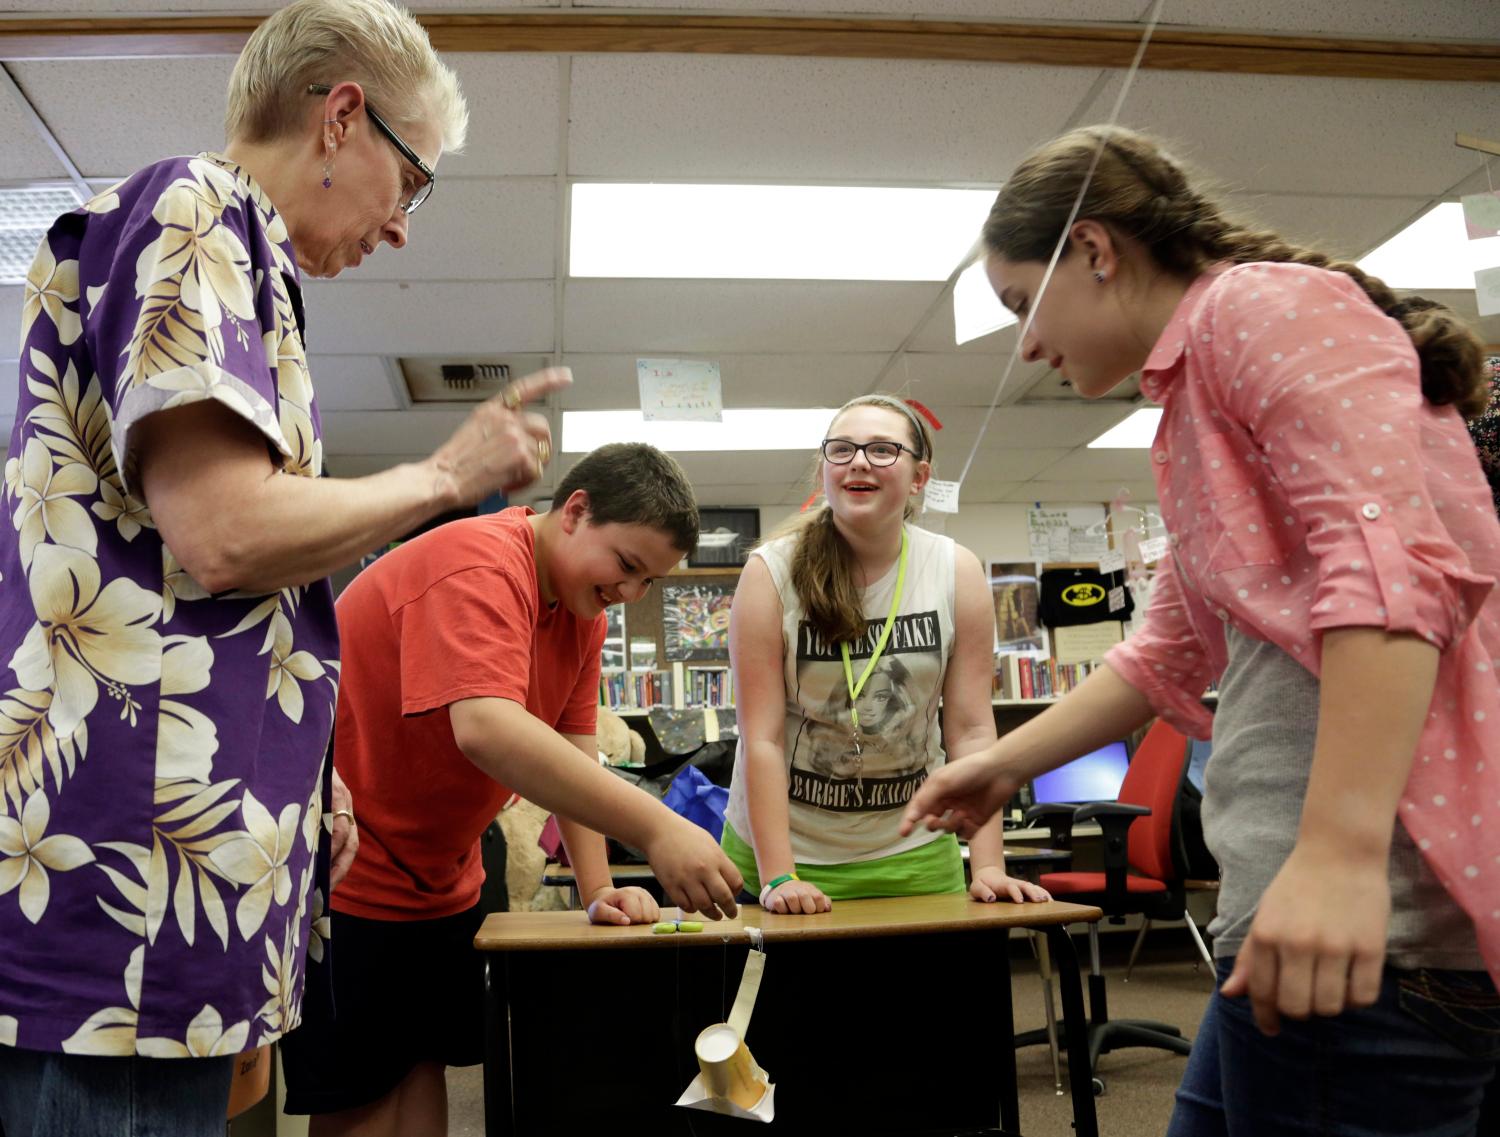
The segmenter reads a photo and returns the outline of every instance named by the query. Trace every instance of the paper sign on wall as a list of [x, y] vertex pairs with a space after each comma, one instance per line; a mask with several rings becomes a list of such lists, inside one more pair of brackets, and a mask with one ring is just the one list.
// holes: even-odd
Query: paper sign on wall
[[1054, 645], [1057, 663], [1065, 664], [1096, 661], [1102, 658], [1109, 648], [1123, 640], [1123, 628], [1120, 622], [1107, 620], [1091, 624], [1053, 629]]
[[1028, 509], [1027, 518], [1030, 556], [1032, 560], [1046, 562], [1068, 561], [1069, 536], [1068, 529], [1068, 512], [1064, 509], [1046, 509], [1036, 506]]
[[1118, 550], [1108, 550], [1099, 557], [1098, 566], [1100, 572], [1106, 574], [1123, 570], [1126, 565], [1124, 553]]
[[1500, 266], [1475, 271], [1475, 281], [1477, 306], [1480, 317], [1500, 314]]
[[641, 407], [645, 421], [695, 421], [722, 422], [722, 390], [719, 366], [717, 362], [670, 359], [637, 359], [637, 367]]
[[1143, 561], [1148, 564], [1157, 563], [1167, 553], [1168, 541], [1166, 537], [1157, 537], [1140, 542], [1140, 552]]
[[957, 513], [959, 506], [959, 495], [960, 483], [931, 479], [926, 483], [924, 501], [925, 509], [948, 513]]
[[1500, 191], [1493, 191], [1463, 196], [1461, 200], [1469, 240], [1478, 240], [1500, 235]]

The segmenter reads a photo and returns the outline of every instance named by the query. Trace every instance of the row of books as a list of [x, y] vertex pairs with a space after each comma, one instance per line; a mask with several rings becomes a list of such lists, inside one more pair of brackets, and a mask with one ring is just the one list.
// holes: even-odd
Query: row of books
[[999, 697], [1007, 699], [1051, 698], [1067, 694], [1080, 684], [1094, 670], [1104, 664], [1097, 662], [1061, 664], [1051, 658], [1009, 653], [996, 656], [995, 665], [994, 691]]
[[702, 707], [731, 707], [735, 706], [733, 676], [729, 667], [715, 666], [696, 667], [674, 662], [670, 671], [607, 669], [600, 671], [600, 705], [616, 711], [665, 707], [679, 709]]

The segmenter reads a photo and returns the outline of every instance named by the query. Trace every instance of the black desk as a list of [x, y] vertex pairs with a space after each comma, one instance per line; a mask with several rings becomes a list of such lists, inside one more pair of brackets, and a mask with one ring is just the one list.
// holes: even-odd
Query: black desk
[[[749, 906], [734, 920], [706, 924], [703, 934], [653, 935], [649, 927], [590, 926], [579, 913], [499, 913], [488, 916], [474, 943], [486, 956], [486, 1132], [496, 1137], [582, 1131], [639, 1131], [660, 1134], [746, 1134], [744, 1123], [671, 1105], [697, 1072], [691, 1045], [699, 1030], [726, 1017], [748, 948], [747, 923], [762, 929], [768, 957], [766, 978], [747, 1041], [777, 1085], [777, 1132], [899, 1133], [993, 1127], [997, 1119], [1006, 1134], [1020, 1134], [1007, 939], [1011, 927], [1036, 928], [1047, 936], [1059, 972], [1070, 1047], [1069, 1074], [1077, 1135], [1098, 1137], [1088, 1059], [1086, 1019], [1078, 963], [1064, 925], [1100, 919], [1099, 909], [1069, 904], [979, 904], [960, 894], [839, 902], [829, 914], [781, 916]], [[545, 1072], [560, 1060], [558, 1038], [599, 1037], [619, 1048], [614, 1063], [574, 1059], [561, 1086]], [[572, 1021], [570, 1036], [550, 995], [561, 983], [601, 993], [598, 1021]], [[984, 1039], [977, 1079], [950, 1073], [960, 1029]], [[965, 989], [963, 1005], [934, 1005], [932, 991], [945, 985], [950, 992]], [[853, 975], [879, 982], [850, 990]], [[547, 1101], [547, 1086], [563, 1091]], [[978, 960], [983, 972], [964, 969]]]

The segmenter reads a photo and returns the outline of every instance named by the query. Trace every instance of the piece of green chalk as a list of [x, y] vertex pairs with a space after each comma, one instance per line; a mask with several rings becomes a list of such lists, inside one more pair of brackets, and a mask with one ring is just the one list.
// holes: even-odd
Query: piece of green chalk
[[678, 929], [684, 933], [701, 933], [703, 929], [703, 922], [691, 921], [680, 921], [677, 925]]
[[678, 928], [677, 924], [668, 922], [662, 922], [653, 924], [652, 933], [657, 935], [670, 934], [677, 932]]

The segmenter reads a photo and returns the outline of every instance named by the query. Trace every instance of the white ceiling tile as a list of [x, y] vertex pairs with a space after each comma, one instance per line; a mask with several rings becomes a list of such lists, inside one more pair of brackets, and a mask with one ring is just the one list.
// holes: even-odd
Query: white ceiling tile
[[[1453, 146], [1454, 131], [1480, 131], [1484, 123], [1500, 120], [1500, 84], [1142, 71], [1136, 77], [1121, 111], [1121, 123], [1169, 139], [1178, 155], [1209, 174], [1216, 183], [1257, 192], [1367, 194], [1438, 196], [1474, 170], [1476, 156]], [[1097, 96], [1084, 121], [1105, 121], [1118, 91], [1118, 74]]]
[[15, 182], [50, 181], [65, 179], [67, 175], [62, 165], [44, 142], [32, 124], [24, 117], [18, 104], [8, 92], [0, 91], [0, 181]]
[[990, 334], [960, 345], [955, 344], [955, 329], [952, 294], [950, 289], [938, 307], [934, 310], [913, 341], [911, 350], [923, 352], [952, 353], [969, 356], [1009, 356], [1014, 349], [1018, 332], [1017, 325], [1010, 325]]
[[1276, 232], [1290, 241], [1351, 259], [1362, 257], [1426, 210], [1431, 200], [1426, 197], [1376, 197], [1347, 194], [1327, 195], [1241, 194], [1228, 197], [1232, 210]]
[[619, 353], [635, 350], [644, 354], [702, 353], [714, 350], [759, 353], [894, 350], [937, 294], [936, 284], [905, 283], [686, 281], [609, 281], [572, 279], [566, 282], [565, 351]]
[[[904, 391], [909, 381], [911, 395], [926, 402], [986, 408], [994, 400], [1008, 362], [1008, 355], [961, 354], [918, 351], [906, 353], [895, 365], [885, 386]], [[1046, 364], [1029, 364], [1019, 360], [999, 396], [999, 405], [1012, 403], [1040, 376], [1048, 371]]]
[[516, 280], [550, 278], [554, 275], [556, 238], [554, 218], [557, 187], [552, 179], [446, 179], [441, 176], [430, 200], [411, 218], [407, 246], [399, 251], [383, 246], [357, 270], [358, 280]]
[[[226, 87], [235, 59], [228, 57], [173, 58], [170, 67], [151, 59], [103, 59], [20, 62], [11, 65], [17, 80], [72, 160], [87, 177], [120, 178], [162, 158], [223, 148], [225, 141], [223, 125], [227, 102]], [[142, 113], [148, 108], [170, 113]]]
[[558, 169], [560, 116], [559, 103], [559, 62], [557, 56], [516, 53], [448, 53], [443, 58], [457, 72], [470, 112], [468, 140], [464, 152], [444, 157], [439, 173], [468, 176], [555, 175]]
[[[1134, 21], [1143, 9], [1143, 0], [776, 0], [774, 7], [777, 12], [806, 17], [829, 13], [887, 16], [906, 18], [958, 18], [999, 22], [1014, 20], [1061, 21]], [[722, 13], [733, 11], [763, 13], [767, 7], [763, 0], [655, 0], [649, 7], [661, 9], [685, 8]], [[588, 7], [640, 9], [641, 5], [634, 0], [589, 0]]]
[[325, 415], [331, 411], [382, 411], [403, 409], [403, 403], [396, 390], [397, 379], [393, 375], [393, 364], [385, 357], [361, 355], [312, 355], [307, 362], [320, 410]]
[[307, 281], [305, 290], [308, 322], [307, 343], [312, 353], [399, 355], [474, 353], [548, 353], [553, 347], [553, 285], [551, 281], [400, 284], [340, 282]]
[[[1035, 477], [1052, 466], [1069, 453], [1068, 448], [1026, 449], [998, 444], [988, 439], [976, 455], [966, 481], [992, 481], [1021, 482]], [[961, 471], [962, 456], [957, 461], [944, 466], [947, 478], [956, 479]]]
[[468, 410], [411, 410], [390, 412], [367, 412], [337, 411], [322, 414], [324, 449], [331, 456], [349, 454], [399, 456], [430, 453], [450, 437], [467, 416]]
[[569, 172], [576, 176], [692, 179], [863, 180], [917, 184], [967, 182], [998, 183], [1025, 151], [1060, 128], [1097, 75], [1090, 69], [905, 61], [674, 55], [582, 55], [573, 61]]
[[[177, 15], [201, 12], [231, 12], [237, 15], [264, 15], [273, 10], [275, 5], [255, 4], [246, 5], [240, 0], [8, 0], [7, 11], [13, 14], [46, 14], [79, 13], [89, 15], [120, 14], [161, 15]], [[454, 10], [493, 9], [492, 0], [403, 0], [403, 6], [413, 10]], [[506, 8], [557, 7], [560, 0], [506, 0]]]
[[1249, 29], [1271, 32], [1328, 34], [1348, 37], [1500, 40], [1500, 7], [1485, 0], [1415, 4], [1408, 0], [1340, 0], [1311, 4], [1303, 0], [1195, 0], [1190, 4], [1170, 5], [1164, 12], [1173, 23], [1206, 28]]
[[[838, 406], [869, 389], [888, 354], [851, 352], [846, 354], [769, 355], [709, 353], [704, 357], [719, 364], [725, 407]], [[560, 405], [567, 410], [633, 408], [639, 404], [639, 388], [636, 370], [637, 355], [602, 355], [569, 352], [562, 361], [574, 371], [574, 385], [560, 395]]]
[[[982, 448], [1071, 448], [1085, 445], [1130, 414], [1133, 408], [1127, 406], [1092, 403], [1079, 399], [1075, 403], [1052, 406], [997, 406], [985, 429]], [[961, 406], [929, 401], [928, 405], [946, 428], [937, 434], [935, 445], [951, 473], [956, 458], [961, 461], [972, 445], [985, 418], [987, 406]]]
[[1039, 475], [1039, 479], [1094, 481], [1152, 481], [1151, 463], [1148, 449], [1090, 449], [1082, 445]]
[[[13, 361], [19, 358], [19, 335], [25, 290], [22, 285], [0, 287], [0, 361]], [[0, 409], [4, 409], [4, 404], [0, 402]]]

